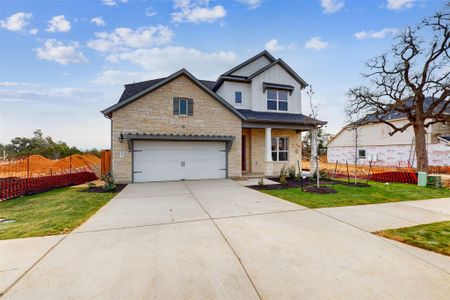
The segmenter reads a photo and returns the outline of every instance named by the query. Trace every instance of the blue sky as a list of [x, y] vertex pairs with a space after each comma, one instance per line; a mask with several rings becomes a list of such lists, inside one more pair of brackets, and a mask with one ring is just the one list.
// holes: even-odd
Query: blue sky
[[[268, 50], [276, 57], [281, 57], [315, 89], [314, 101], [319, 103], [319, 118], [328, 121], [327, 132], [336, 133], [346, 120], [344, 110], [346, 90], [360, 84], [365, 61], [388, 50], [392, 42], [392, 35], [406, 26], [415, 24], [444, 6], [447, 1], [429, 0], [371, 0], [361, 1], [339, 0], [282, 1], [268, 0], [175, 0], [108, 0], [60, 1], [52, 0], [12, 1], [0, 0], [0, 142], [5, 143], [15, 136], [30, 136], [34, 129], [41, 128], [45, 134], [79, 147], [109, 147], [109, 122], [99, 111], [115, 103], [123, 90], [123, 84], [165, 76], [185, 67], [200, 79], [215, 80], [218, 75], [264, 49]], [[307, 102], [304, 94], [304, 113], [309, 114]]]

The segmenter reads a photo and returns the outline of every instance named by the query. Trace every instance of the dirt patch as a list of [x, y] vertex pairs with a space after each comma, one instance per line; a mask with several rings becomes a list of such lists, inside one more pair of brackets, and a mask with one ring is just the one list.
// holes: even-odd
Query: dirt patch
[[[99, 186], [95, 186], [95, 187], [88, 188], [84, 190], [82, 190], [82, 192], [99, 193], [103, 193], [108, 192], [103, 189], [103, 187]], [[115, 188], [114, 192], [119, 192], [123, 190], [127, 185], [125, 184], [116, 184], [116, 188]], [[107, 191], [109, 192], [111, 191]]]
[[307, 192], [319, 194], [327, 194], [336, 193], [338, 192], [334, 189], [329, 187], [321, 186], [323, 187], [310, 186], [309, 186], [302, 188], [303, 193], [304, 192]]

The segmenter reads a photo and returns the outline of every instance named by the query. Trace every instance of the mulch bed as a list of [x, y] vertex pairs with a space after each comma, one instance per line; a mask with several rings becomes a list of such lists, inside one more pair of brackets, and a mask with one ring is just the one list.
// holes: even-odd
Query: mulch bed
[[[279, 190], [291, 188], [299, 188], [303, 191], [321, 194], [336, 193], [337, 191], [330, 187], [323, 187], [317, 188], [316, 186], [317, 180], [313, 178], [308, 178], [297, 180], [288, 178], [285, 185], [277, 184], [266, 184], [262, 186], [257, 185], [249, 186], [247, 187], [257, 190]], [[348, 182], [325, 178], [320, 179], [320, 185], [344, 185], [354, 187], [367, 187], [371, 186], [365, 183], [358, 182], [356, 183], [352, 182], [348, 183]], [[280, 182], [279, 176], [272, 178], [268, 178], [268, 179], [276, 182]]]
[[[103, 188], [102, 186], [95, 186], [97, 187], [88, 188], [82, 191], [83, 192], [100, 193], [104, 193], [106, 192]], [[123, 190], [127, 185], [125, 184], [116, 184], [116, 188], [114, 192], [119, 192]]]

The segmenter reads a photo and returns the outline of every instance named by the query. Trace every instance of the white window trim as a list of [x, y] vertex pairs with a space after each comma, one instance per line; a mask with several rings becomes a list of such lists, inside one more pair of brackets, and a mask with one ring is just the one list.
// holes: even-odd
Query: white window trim
[[[186, 99], [179, 99], [179, 104], [178, 111], [180, 116], [188, 116], [188, 100]], [[186, 108], [185, 113], [181, 113], [181, 105], [182, 101], [185, 102]]]
[[[289, 111], [289, 92], [283, 90], [271, 89], [267, 89], [266, 92], [266, 109], [269, 111], [278, 111], [285, 112]], [[280, 100], [279, 97], [279, 91], [286, 92], [287, 96], [286, 100]], [[269, 94], [268, 91], [275, 91], [277, 96], [277, 98], [275, 99], [270, 99], [268, 98]], [[276, 109], [269, 109], [268, 106], [268, 101], [275, 101], [276, 103]], [[287, 106], [287, 110], [280, 110], [279, 107], [279, 102], [285, 102]]]
[[[274, 138], [276, 141], [276, 145], [275, 150], [271, 150], [272, 155], [275, 151], [276, 155], [276, 160], [272, 160], [275, 162], [288, 162], [289, 160], [289, 137], [285, 136], [280, 136], [276, 137], [271, 137]], [[280, 138], [285, 138], [287, 141], [287, 149], [285, 150], [279, 150], [279, 139], [282, 139]], [[281, 152], [286, 152], [287, 155], [286, 160], [279, 160], [279, 153]]]

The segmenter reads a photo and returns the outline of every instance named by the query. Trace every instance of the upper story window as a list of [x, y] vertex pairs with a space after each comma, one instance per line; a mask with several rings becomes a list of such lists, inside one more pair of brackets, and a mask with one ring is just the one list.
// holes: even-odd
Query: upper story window
[[173, 101], [173, 111], [174, 115], [187, 116], [193, 116], [193, 101], [192, 99], [182, 98], [177, 98], [175, 97]]
[[241, 104], [242, 102], [242, 92], [240, 91], [236, 91], [235, 94], [235, 103], [237, 104]]
[[282, 90], [267, 89], [267, 108], [268, 110], [272, 110], [287, 111], [288, 109], [288, 91]]
[[180, 99], [179, 102], [179, 115], [187, 115], [187, 99]]

